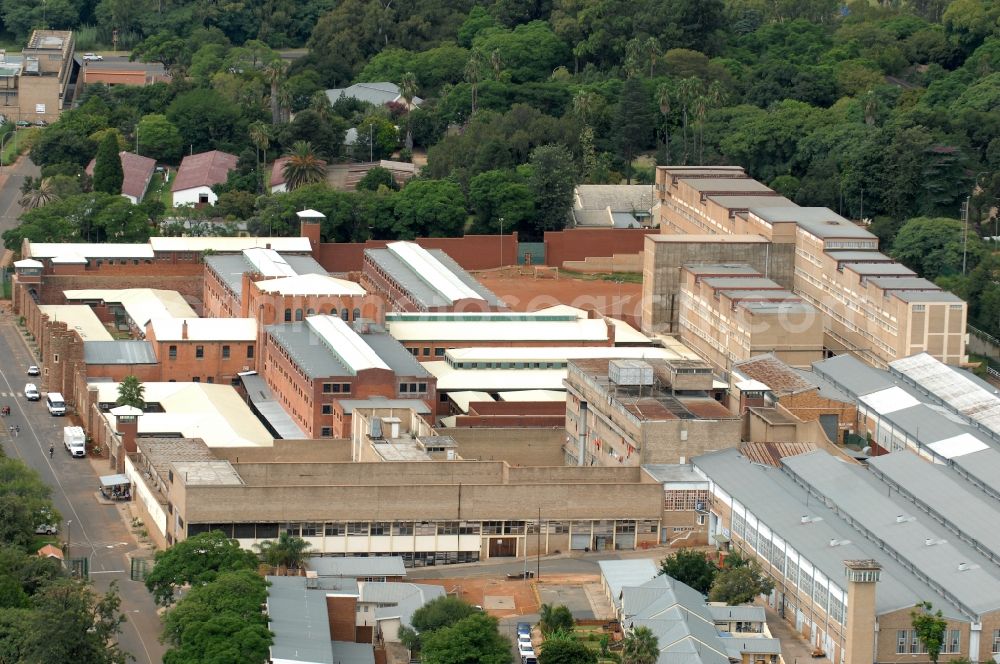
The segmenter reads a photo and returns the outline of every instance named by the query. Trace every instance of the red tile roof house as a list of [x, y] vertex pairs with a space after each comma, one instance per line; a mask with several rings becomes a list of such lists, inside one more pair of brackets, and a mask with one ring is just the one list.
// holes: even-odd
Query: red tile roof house
[[271, 193], [280, 193], [288, 191], [286, 179], [284, 173], [284, 165], [288, 162], [288, 157], [279, 157], [273, 163], [269, 185]]
[[171, 189], [173, 206], [177, 207], [185, 205], [199, 206], [207, 204], [214, 205], [218, 198], [212, 189], [212, 185], [224, 183], [227, 179], [228, 173], [236, 168], [238, 160], [237, 156], [219, 151], [211, 151], [184, 157], [179, 168]]
[[[156, 160], [125, 151], [119, 153], [124, 177], [120, 194], [128, 199], [134, 204], [141, 202], [146, 193], [155, 169]], [[89, 175], [93, 177], [96, 160], [92, 159], [84, 171]]]

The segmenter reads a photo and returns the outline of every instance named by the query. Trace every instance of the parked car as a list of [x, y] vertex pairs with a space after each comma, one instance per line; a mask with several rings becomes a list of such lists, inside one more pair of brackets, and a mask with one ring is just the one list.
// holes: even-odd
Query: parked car
[[58, 527], [53, 524], [41, 524], [36, 527], [35, 532], [36, 534], [55, 535], [58, 531]]
[[26, 120], [19, 120], [15, 123], [17, 128], [21, 128], [30, 127], [32, 123]]
[[103, 56], [99, 54], [96, 54], [92, 52], [87, 52], [81, 57], [85, 61], [103, 61]]
[[27, 383], [24, 388], [24, 394], [27, 400], [32, 401], [36, 401], [40, 400], [40, 394], [38, 390], [36, 385], [32, 383]]
[[34, 122], [34, 125], [40, 127], [44, 127], [48, 126], [48, 122], [44, 120], [40, 119]]
[[36, 365], [30, 365], [27, 369], [27, 376], [40, 376], [40, 368]]

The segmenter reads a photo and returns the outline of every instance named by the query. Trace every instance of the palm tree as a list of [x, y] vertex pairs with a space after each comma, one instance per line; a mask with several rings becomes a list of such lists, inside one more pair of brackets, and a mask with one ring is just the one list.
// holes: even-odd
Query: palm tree
[[312, 546], [302, 538], [292, 535], [287, 531], [282, 531], [277, 540], [267, 540], [253, 545], [258, 552], [264, 563], [273, 567], [282, 567], [297, 569], [301, 567], [306, 557], [306, 552]]
[[490, 56], [490, 64], [494, 75], [494, 79], [498, 81], [500, 80], [500, 76], [503, 66], [502, 56], [499, 48], [493, 50]]
[[644, 43], [644, 49], [649, 53], [650, 75], [651, 79], [654, 75], [654, 69], [657, 57], [661, 54], [659, 41], [654, 37], [650, 36]]
[[309, 109], [316, 113], [325, 121], [329, 121], [332, 113], [332, 106], [329, 98], [324, 90], [318, 90], [310, 98], [309, 105]]
[[118, 390], [118, 398], [115, 405], [122, 406], [132, 406], [141, 410], [145, 408], [144, 393], [144, 387], [135, 375], [128, 375], [119, 383]]
[[473, 53], [466, 64], [464, 72], [465, 79], [471, 84], [472, 91], [471, 110], [471, 114], [474, 115], [477, 108], [477, 100], [478, 84], [481, 79], [482, 73], [482, 63], [478, 53]]
[[281, 120], [281, 107], [279, 101], [279, 85], [283, 79], [287, 68], [286, 63], [278, 57], [267, 64], [264, 70], [265, 75], [270, 85], [270, 108], [272, 116], [272, 124], [278, 124]]
[[40, 178], [33, 179], [29, 176], [21, 187], [22, 195], [18, 202], [21, 207], [28, 210], [37, 208], [59, 199], [59, 196], [52, 187], [48, 178]]
[[688, 126], [689, 114], [695, 100], [701, 93], [702, 82], [697, 77], [690, 77], [682, 80], [679, 85], [679, 95], [682, 105], [682, 120], [683, 142], [684, 151], [683, 158], [683, 164], [687, 165], [688, 155], [687, 130]]
[[596, 94], [590, 91], [581, 90], [573, 97], [572, 104], [572, 108], [574, 113], [579, 119], [583, 125], [590, 125], [591, 117], [596, 101]]
[[695, 116], [698, 122], [698, 148], [699, 154], [698, 161], [699, 165], [703, 163], [703, 144], [704, 142], [703, 133], [708, 104], [708, 98], [703, 95], [699, 95], [694, 102], [694, 110]]
[[634, 629], [624, 640], [621, 660], [623, 664], [655, 664], [659, 657], [659, 646], [657, 638], [648, 627], [641, 626]]
[[412, 100], [416, 97], [417, 85], [416, 75], [411, 72], [405, 72], [400, 79], [400, 94], [404, 101], [406, 106], [406, 136], [404, 145], [408, 149], [412, 149], [413, 145], [410, 123], [410, 115], [412, 104]]
[[656, 96], [657, 102], [661, 113], [664, 119], [664, 155], [666, 164], [670, 164], [670, 129], [669, 116], [671, 109], [671, 91], [670, 86], [666, 83], [661, 83], [657, 89]]
[[288, 158], [283, 167], [283, 173], [288, 189], [293, 190], [301, 186], [324, 181], [326, 176], [326, 163], [317, 156], [310, 142], [306, 141], [297, 141], [293, 145], [291, 150], [286, 154]]
[[[258, 181], [262, 183], [264, 171], [266, 168], [266, 151], [269, 146], [269, 137], [268, 126], [263, 122], [258, 120], [250, 124], [248, 128], [248, 132], [250, 140], [255, 146], [257, 153], [257, 163], [259, 172]], [[263, 167], [261, 164], [261, 154], [263, 154]]]

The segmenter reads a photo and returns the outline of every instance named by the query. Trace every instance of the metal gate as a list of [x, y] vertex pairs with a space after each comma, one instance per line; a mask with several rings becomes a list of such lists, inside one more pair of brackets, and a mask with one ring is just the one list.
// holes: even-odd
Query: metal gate
[[85, 557], [66, 560], [66, 564], [71, 574], [71, 576], [86, 580], [89, 579], [89, 559]]
[[571, 540], [571, 550], [583, 550], [590, 547], [591, 543], [591, 538], [589, 533], [585, 534], [573, 534]]
[[490, 538], [489, 543], [489, 554], [490, 558], [499, 557], [515, 557], [517, 549], [517, 542], [516, 538], [510, 537], [505, 538]]
[[149, 571], [151, 559], [145, 558], [131, 558], [130, 579], [134, 581], [144, 581]]

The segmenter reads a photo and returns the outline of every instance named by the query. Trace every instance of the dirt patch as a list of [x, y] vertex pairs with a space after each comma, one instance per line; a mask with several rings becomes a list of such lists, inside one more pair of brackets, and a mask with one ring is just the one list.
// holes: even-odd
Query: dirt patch
[[503, 299], [512, 310], [519, 311], [534, 311], [559, 304], [564, 304], [622, 319], [638, 328], [641, 315], [641, 284], [597, 279], [572, 278], [562, 274], [557, 278], [544, 278], [527, 275], [499, 274], [495, 272], [483, 272], [476, 275], [479, 282]]
[[[598, 575], [588, 574], [584, 575], [546, 575], [542, 580], [509, 580], [502, 578], [420, 579], [418, 583], [441, 585], [446, 592], [474, 605], [483, 606], [492, 616], [503, 617], [537, 613], [540, 606], [538, 587], [548, 584], [557, 585], [581, 585], [600, 581]], [[486, 597], [499, 597], [513, 599], [513, 608], [492, 608], [487, 605]]]

